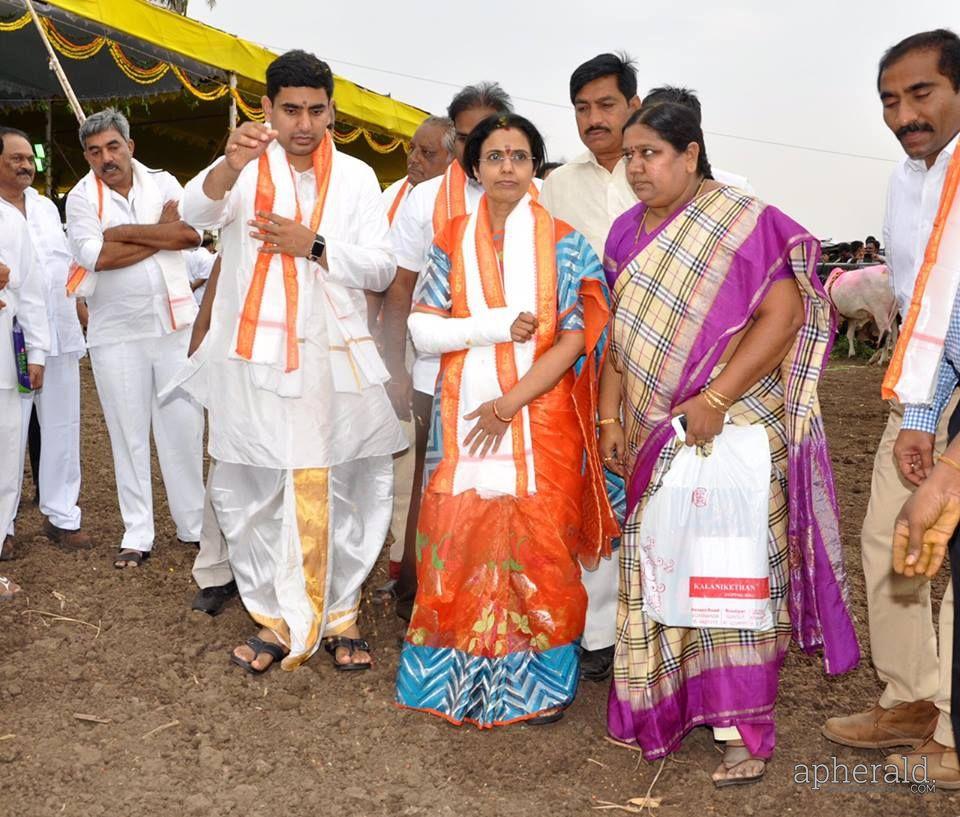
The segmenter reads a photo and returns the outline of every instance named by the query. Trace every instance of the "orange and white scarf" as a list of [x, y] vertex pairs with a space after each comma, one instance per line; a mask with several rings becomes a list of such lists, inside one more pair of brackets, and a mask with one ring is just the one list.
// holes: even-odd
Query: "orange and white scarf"
[[[153, 257], [159, 265], [166, 290], [172, 328], [176, 331], [192, 324], [197, 314], [197, 306], [191, 287], [182, 251], [158, 251]], [[134, 183], [138, 189], [137, 212], [142, 224], [153, 224], [158, 222], [165, 203], [163, 195], [149, 168], [134, 159], [132, 163]], [[103, 183], [91, 170], [80, 182], [89, 200], [96, 200], [98, 204], [98, 219], [104, 228], [124, 223], [125, 218], [112, 219], [109, 211], [110, 199]], [[68, 297], [90, 297], [95, 293], [98, 276], [74, 262], [70, 266], [66, 288]]]
[[938, 371], [944, 352], [944, 343], [960, 281], [960, 169], [960, 150], [953, 153], [941, 194], [939, 205], [912, 297], [892, 359], [883, 381], [882, 394], [885, 399], [896, 399], [905, 404], [930, 404], [934, 396]]
[[[259, 387], [291, 398], [302, 395], [301, 344], [303, 340], [316, 286], [321, 285], [334, 387], [339, 392], [358, 392], [389, 378], [366, 326], [365, 318], [356, 307], [344, 286], [325, 279], [307, 259], [263, 252], [263, 246], [246, 235], [242, 243], [239, 274], [241, 292], [245, 293], [231, 347], [230, 357], [250, 362], [253, 381]], [[312, 232], [323, 234], [324, 213], [336, 161], [336, 149], [328, 132], [312, 157], [316, 188], [316, 198], [311, 214], [302, 213], [293, 172], [283, 147], [274, 141], [258, 160], [255, 192], [250, 217], [261, 211], [274, 213], [306, 224]]]
[[396, 214], [400, 206], [411, 187], [411, 185], [408, 177], [403, 180], [403, 181], [388, 211], [388, 223], [392, 225]]
[[[451, 219], [467, 214], [467, 199], [466, 190], [469, 180], [459, 161], [454, 160], [448, 167], [443, 175], [441, 184], [435, 202], [433, 217], [433, 225], [434, 235], [438, 235]], [[532, 181], [528, 193], [532, 199], [537, 200], [540, 192]]]
[[529, 312], [537, 316], [540, 323], [535, 337], [523, 343], [510, 342], [469, 348], [450, 371], [451, 387], [458, 387], [456, 428], [444, 429], [444, 445], [454, 445], [458, 455], [446, 461], [453, 462], [453, 495], [474, 489], [483, 497], [502, 495], [522, 496], [537, 493], [529, 412], [526, 406], [515, 415], [497, 451], [483, 458], [471, 455], [464, 441], [477, 422], [463, 419], [480, 405], [509, 391], [531, 368], [536, 358], [552, 345], [556, 318], [556, 266], [554, 222], [552, 216], [529, 195], [525, 195], [508, 217], [505, 225], [502, 264], [497, 257], [485, 198], [465, 224], [460, 253], [456, 253], [451, 277], [463, 283], [462, 292], [453, 295], [463, 302], [453, 310], [478, 317], [492, 310], [507, 307], [512, 313]]

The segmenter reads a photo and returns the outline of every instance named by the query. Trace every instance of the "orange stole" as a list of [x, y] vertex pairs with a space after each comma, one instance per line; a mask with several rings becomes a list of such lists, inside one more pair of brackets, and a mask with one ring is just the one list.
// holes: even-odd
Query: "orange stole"
[[[68, 296], [73, 296], [81, 283], [86, 277], [89, 271], [74, 261], [70, 264], [69, 271], [69, 275], [66, 284], [66, 291]], [[97, 187], [98, 199], [98, 220], [102, 223], [103, 215], [104, 195], [103, 184], [99, 177], [95, 177]]]
[[391, 226], [397, 211], [410, 185], [409, 179], [405, 178], [403, 183], [394, 199], [388, 212], [388, 222]]
[[[253, 276], [244, 303], [239, 323], [236, 351], [239, 356], [249, 360], [252, 355], [262, 302], [266, 279], [273, 255], [260, 251], [258, 255]], [[297, 340], [296, 321], [298, 309], [298, 290], [296, 266], [293, 257], [283, 254], [281, 259], [286, 305], [285, 315], [286, 347], [286, 372], [296, 370], [299, 366], [299, 350]], [[329, 185], [332, 162], [332, 139], [329, 130], [312, 156], [317, 190], [317, 198], [310, 221], [310, 231], [317, 232], [322, 216]], [[260, 155], [255, 201], [255, 212], [273, 212], [276, 189], [272, 177], [267, 152]], [[302, 212], [297, 198], [295, 218], [296, 222], [302, 222]]]
[[[493, 657], [524, 650], [548, 650], [581, 637], [587, 605], [576, 558], [592, 566], [601, 554], [607, 554], [618, 529], [606, 498], [595, 433], [597, 373], [590, 357], [606, 325], [609, 313], [598, 281], [582, 288], [588, 361], [578, 377], [570, 370], [553, 389], [528, 405], [537, 493], [527, 494], [522, 441], [513, 453], [518, 466], [518, 495], [483, 500], [472, 490], [456, 496], [450, 495], [457, 458], [456, 420], [465, 351], [444, 354], [440, 401], [444, 456], [427, 487], [421, 511], [417, 541], [419, 590], [407, 640], [414, 644], [455, 648], [476, 655]], [[535, 359], [554, 345], [557, 329], [556, 242], [572, 229], [553, 219], [539, 204], [531, 203], [535, 213], [538, 273], [538, 329]], [[504, 305], [503, 286], [495, 256], [486, 209], [478, 213], [477, 242], [484, 296], [491, 307]], [[467, 217], [453, 220], [436, 243], [451, 250], [451, 317], [468, 317], [463, 274], [462, 240]], [[498, 375], [504, 391], [517, 381], [511, 342], [497, 346]], [[514, 420], [514, 439], [522, 433], [522, 424]]]
[[896, 388], [903, 371], [904, 359], [918, 319], [925, 289], [932, 270], [936, 264], [939, 253], [941, 239], [954, 201], [960, 188], [960, 153], [955, 152], [949, 164], [932, 230], [925, 250], [924, 259], [915, 284], [908, 313], [904, 318], [900, 334], [882, 384], [882, 398], [886, 400], [894, 399], [897, 395]]

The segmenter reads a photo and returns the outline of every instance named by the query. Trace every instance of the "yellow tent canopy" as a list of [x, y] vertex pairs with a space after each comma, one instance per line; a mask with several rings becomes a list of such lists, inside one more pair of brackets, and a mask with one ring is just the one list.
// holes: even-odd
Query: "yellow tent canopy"
[[[34, 0], [43, 27], [86, 114], [112, 102], [123, 108], [130, 118], [138, 156], [148, 164], [164, 167], [184, 179], [192, 176], [222, 151], [232, 106], [243, 117], [263, 120], [259, 101], [265, 90], [265, 70], [276, 54], [268, 49], [141, 0]], [[76, 125], [54, 73], [49, 69], [46, 49], [22, 0], [0, 0], [0, 47], [5, 55], [0, 70], [0, 123], [27, 130], [35, 143], [47, 143], [47, 157], [55, 166], [54, 188], [69, 187], [86, 169], [76, 136]], [[339, 76], [335, 78], [334, 98], [337, 110], [336, 140], [342, 149], [371, 163], [383, 183], [399, 177], [405, 172], [405, 148], [426, 112], [369, 90]]]

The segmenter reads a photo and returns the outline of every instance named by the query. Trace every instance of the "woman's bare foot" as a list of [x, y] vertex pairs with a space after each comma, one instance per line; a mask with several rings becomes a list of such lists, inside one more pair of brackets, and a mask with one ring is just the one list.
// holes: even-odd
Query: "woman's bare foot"
[[4, 601], [11, 600], [21, 591], [21, 587], [7, 577], [0, 576], [0, 601]]
[[712, 779], [716, 787], [722, 787], [736, 785], [743, 785], [755, 782], [761, 779], [765, 771], [766, 763], [764, 759], [753, 756], [742, 741], [728, 741], [722, 762], [713, 773]]
[[[234, 649], [233, 655], [241, 661], [249, 665], [259, 673], [267, 670], [274, 661], [273, 656], [266, 652], [255, 653], [253, 649], [245, 642]], [[264, 642], [285, 648], [271, 630], [264, 628], [259, 631], [257, 638]]]

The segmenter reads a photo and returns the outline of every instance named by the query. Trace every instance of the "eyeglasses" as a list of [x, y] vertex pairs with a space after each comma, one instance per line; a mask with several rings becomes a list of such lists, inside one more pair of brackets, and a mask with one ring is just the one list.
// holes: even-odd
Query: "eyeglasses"
[[512, 164], [525, 164], [532, 161], [532, 157], [530, 153], [522, 150], [517, 150], [509, 153], [498, 151], [492, 151], [480, 158], [480, 161], [489, 164], [503, 165], [506, 160], [510, 160]]

